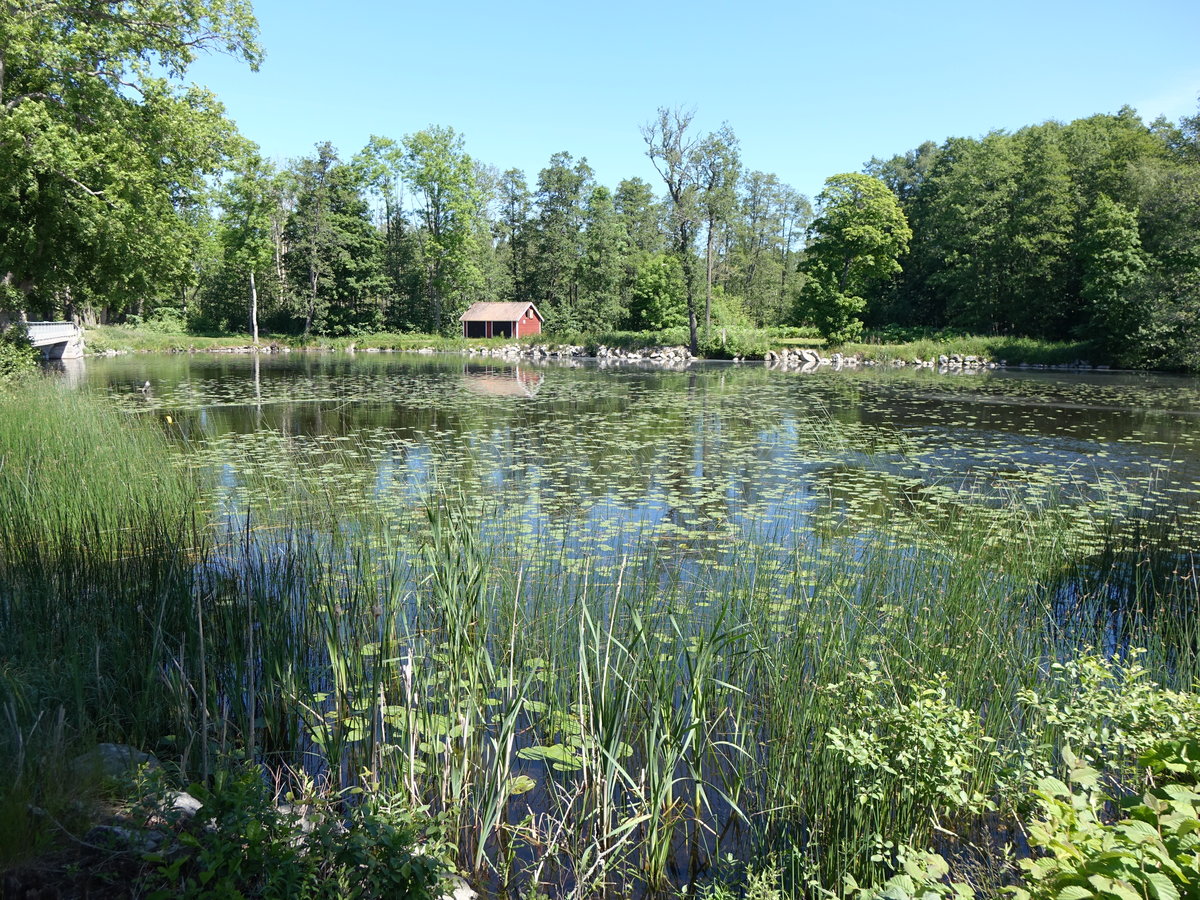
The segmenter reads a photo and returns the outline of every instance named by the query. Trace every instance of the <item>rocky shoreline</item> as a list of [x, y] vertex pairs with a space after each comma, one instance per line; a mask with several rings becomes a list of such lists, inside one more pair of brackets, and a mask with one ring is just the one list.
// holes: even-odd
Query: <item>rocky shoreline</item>
[[[979, 373], [999, 369], [1084, 371], [1091, 370], [1110, 370], [1109, 366], [1092, 364], [1083, 360], [1060, 364], [1010, 363], [976, 355], [942, 354], [935, 358], [897, 358], [881, 361], [854, 354], [831, 353], [827, 356], [812, 348], [783, 348], [768, 351], [761, 357], [734, 357], [726, 362], [737, 364], [761, 362], [771, 369], [806, 374], [823, 370], [836, 371], [876, 368], [929, 370], [941, 374]], [[359, 348], [352, 344], [340, 351], [335, 348], [311, 348], [320, 352], [437, 354], [446, 353], [509, 361], [584, 360], [593, 359], [603, 368], [618, 366], [637, 366], [646, 368], [683, 369], [695, 362], [715, 362], [691, 354], [685, 346], [658, 346], [635, 349], [612, 348], [602, 345], [590, 356], [585, 346], [565, 344], [506, 345], [494, 347], [439, 350], [432, 347], [405, 349], [367, 347]], [[308, 351], [272, 342], [264, 345], [165, 351], [172, 353], [283, 354]], [[113, 357], [138, 352], [161, 352], [110, 349], [89, 355], [100, 357]]]

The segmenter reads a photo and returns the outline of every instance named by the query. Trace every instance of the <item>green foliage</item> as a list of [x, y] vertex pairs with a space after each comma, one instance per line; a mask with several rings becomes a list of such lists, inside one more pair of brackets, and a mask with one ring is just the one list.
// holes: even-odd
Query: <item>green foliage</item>
[[181, 311], [167, 307], [163, 307], [156, 310], [145, 318], [136, 314], [126, 315], [126, 323], [128, 327], [135, 329], [142, 329], [150, 333], [166, 335], [178, 335], [187, 334], [188, 324]]
[[419, 227], [416, 233], [417, 264], [420, 272], [419, 314], [413, 318], [418, 327], [436, 333], [452, 330], [458, 326], [456, 318], [475, 298], [484, 281], [478, 262], [480, 240], [485, 238], [483, 221], [484, 199], [477, 183], [475, 163], [464, 149], [462, 137], [449, 127], [431, 127], [405, 137], [399, 171], [416, 198]]
[[[611, 210], [610, 198], [599, 199], [593, 193], [593, 172], [585, 160], [575, 161], [570, 153], [560, 152], [552, 156], [547, 166], [540, 171], [535, 192], [538, 214], [533, 224], [533, 250], [528, 282], [529, 298], [537, 302], [551, 327], [570, 331], [588, 327], [600, 317], [585, 308], [580, 295], [580, 276], [586, 274], [594, 280], [585, 290], [610, 305], [613, 271], [604, 271], [617, 260], [593, 258], [581, 269], [581, 263], [589, 250], [596, 252], [596, 242], [606, 246], [611, 253], [619, 236], [613, 222], [609, 221]], [[593, 231], [585, 246], [584, 221], [590, 215]], [[585, 201], [591, 199], [590, 209], [585, 210]], [[603, 315], [604, 320], [611, 316], [610, 310]]]
[[[443, 859], [417, 844], [428, 823], [394, 803], [368, 797], [343, 813], [338, 799], [306, 797], [308, 814], [303, 818], [295, 806], [277, 807], [258, 767], [247, 765], [238, 768], [218, 770], [211, 788], [191, 784], [189, 791], [203, 803], [196, 815], [182, 823], [166, 851], [149, 855], [138, 888], [151, 898], [250, 897], [363, 898], [438, 898], [447, 870]], [[159, 819], [174, 819], [168, 806], [154, 811]]]
[[1080, 249], [1084, 264], [1081, 296], [1090, 307], [1086, 328], [1110, 357], [1128, 363], [1130, 352], [1136, 352], [1129, 342], [1144, 318], [1144, 311], [1138, 308], [1139, 283], [1147, 268], [1138, 230], [1137, 211], [1128, 209], [1101, 193], [1084, 225], [1084, 234]]
[[592, 190], [585, 210], [583, 248], [578, 271], [579, 295], [578, 328], [589, 333], [610, 330], [622, 324], [628, 315], [624, 307], [621, 289], [625, 274], [626, 239], [624, 227], [616, 215], [611, 194], [605, 187], [597, 187]]
[[[288, 262], [297, 315], [303, 320], [303, 333], [345, 334], [356, 328], [373, 329], [382, 326], [381, 296], [386, 288], [381, 268], [383, 246], [381, 237], [370, 221], [354, 167], [341, 163], [329, 143], [318, 144], [316, 156], [299, 162], [296, 173], [296, 206], [286, 225], [285, 237], [289, 245]], [[258, 255], [257, 265], [262, 265], [264, 239], [246, 236], [251, 243], [244, 249]], [[263, 230], [267, 226], [261, 221], [257, 227]]]
[[934, 816], [980, 810], [985, 799], [973, 785], [976, 763], [989, 739], [984, 736], [977, 713], [959, 708], [948, 696], [942, 676], [927, 684], [908, 687], [884, 675], [875, 663], [868, 661], [862, 671], [851, 673], [844, 681], [823, 687], [847, 724], [830, 727], [826, 735], [826, 751], [849, 761], [853, 781], [848, 787], [855, 791], [859, 804], [911, 800]]
[[1099, 773], [1083, 761], [1067, 753], [1068, 783], [1054, 778], [1043, 779], [1036, 792], [1042, 818], [1029, 827], [1030, 844], [1046, 855], [1020, 861], [1025, 874], [1025, 885], [1011, 890], [1016, 900], [1178, 900], [1196, 897], [1200, 886], [1200, 795], [1195, 788], [1200, 771], [1200, 745], [1193, 740], [1154, 745], [1139, 761], [1157, 780], [1140, 798], [1122, 803], [1124, 817], [1109, 823], [1104, 817], [1108, 799], [1099, 787]]
[[881, 883], [861, 885], [851, 876], [847, 875], [843, 891], [839, 893], [827, 890], [819, 890], [826, 897], [840, 897], [846, 900], [973, 900], [975, 893], [968, 883], [948, 881], [950, 866], [939, 853], [918, 850], [905, 844], [882, 839], [877, 834], [873, 839], [872, 862], [884, 865], [894, 873]]
[[217, 171], [234, 143], [234, 129], [216, 98], [204, 89], [180, 84], [190, 63], [203, 51], [223, 51], [257, 66], [256, 23], [246, 0], [205, 0], [183, 4], [132, 3], [74, 6], [60, 2], [10, 4], [4, 12], [4, 64], [0, 76], [0, 224], [0, 276], [21, 290], [29, 304], [46, 316], [64, 305], [90, 302], [120, 309], [187, 285], [196, 242], [193, 213], [203, 202], [207, 177]]
[[863, 330], [861, 316], [866, 307], [865, 295], [877, 285], [901, 271], [898, 257], [907, 251], [911, 232], [898, 201], [883, 183], [866, 175], [849, 173], [830, 177], [818, 199], [817, 217], [812, 226], [815, 237], [808, 247], [802, 268], [807, 278], [797, 294], [794, 316], [798, 321], [814, 323], [828, 343], [838, 345], [855, 339]]
[[39, 354], [30, 342], [27, 331], [22, 323], [15, 323], [0, 331], [0, 387], [21, 380], [36, 371]]
[[1200, 694], [1167, 690], [1154, 681], [1139, 659], [1144, 651], [1133, 649], [1125, 660], [1107, 658], [1095, 653], [1085, 653], [1050, 666], [1048, 683], [1039, 689], [1023, 689], [1017, 697], [1028, 713], [1030, 722], [1044, 726], [1049, 740], [1024, 752], [1024, 764], [1031, 767], [1026, 784], [1051, 771], [1054, 748], [1072, 747], [1079, 760], [1117, 777], [1127, 775], [1137, 758], [1159, 742], [1181, 739], [1200, 731]]
[[659, 254], [647, 258], [639, 265], [631, 293], [631, 315], [636, 328], [655, 331], [685, 325], [687, 320], [686, 294], [683, 271], [676, 257], [668, 254]]

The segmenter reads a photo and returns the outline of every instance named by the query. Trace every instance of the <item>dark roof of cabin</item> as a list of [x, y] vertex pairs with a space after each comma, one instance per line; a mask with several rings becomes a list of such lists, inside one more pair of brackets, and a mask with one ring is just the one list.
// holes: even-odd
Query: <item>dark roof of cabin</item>
[[460, 317], [459, 321], [516, 321], [522, 318], [531, 307], [534, 315], [541, 321], [545, 321], [532, 302], [524, 302], [476, 302], [464, 313]]

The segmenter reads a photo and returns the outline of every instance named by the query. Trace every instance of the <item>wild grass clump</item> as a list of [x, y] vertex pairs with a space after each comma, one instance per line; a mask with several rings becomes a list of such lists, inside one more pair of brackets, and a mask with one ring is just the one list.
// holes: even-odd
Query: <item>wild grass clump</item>
[[163, 420], [143, 427], [130, 421], [129, 417], [77, 392], [68, 391], [48, 380], [37, 379], [0, 395], [0, 568], [24, 559], [53, 561], [59, 553], [105, 554], [112, 560], [117, 547], [136, 552], [128, 546], [128, 535], [142, 528], [169, 533], [189, 517], [200, 492], [196, 483], [164, 441], [160, 430], [171, 427]]
[[960, 331], [894, 327], [887, 329], [868, 332], [861, 342], [847, 345], [848, 352], [859, 353], [865, 358], [883, 362], [899, 359], [910, 361], [914, 359], [935, 360], [941, 355], [971, 355], [1012, 365], [1049, 365], [1072, 364], [1082, 361], [1097, 364], [1110, 362], [1088, 342], [1057, 342], [1021, 337], [974, 334]]

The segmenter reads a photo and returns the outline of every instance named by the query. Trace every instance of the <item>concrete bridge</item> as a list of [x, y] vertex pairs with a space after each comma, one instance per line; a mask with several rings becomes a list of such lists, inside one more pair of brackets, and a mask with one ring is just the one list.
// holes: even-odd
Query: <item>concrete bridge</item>
[[33, 346], [40, 349], [44, 359], [74, 359], [83, 357], [84, 346], [82, 329], [70, 322], [31, 322], [26, 322], [30, 339]]

